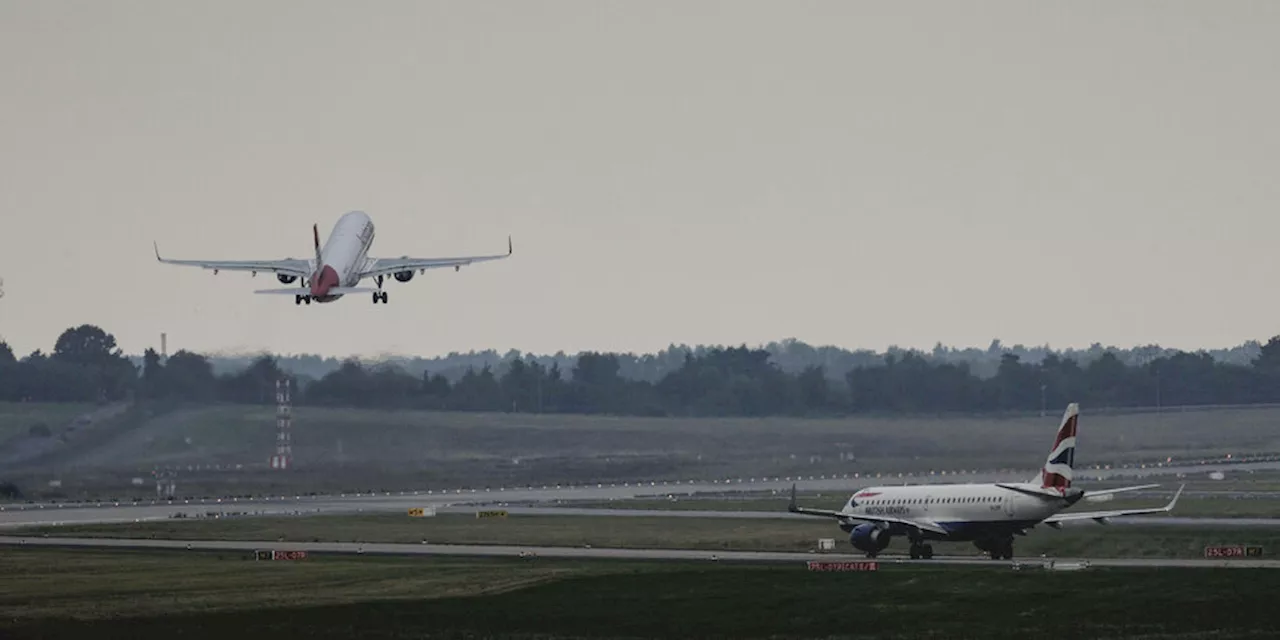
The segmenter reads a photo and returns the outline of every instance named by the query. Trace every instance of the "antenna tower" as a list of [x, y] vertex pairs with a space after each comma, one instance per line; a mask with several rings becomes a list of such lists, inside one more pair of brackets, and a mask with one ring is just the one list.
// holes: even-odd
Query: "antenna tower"
[[291, 405], [290, 382], [287, 378], [276, 381], [277, 417], [277, 432], [276, 453], [271, 459], [271, 469], [287, 470], [291, 465]]

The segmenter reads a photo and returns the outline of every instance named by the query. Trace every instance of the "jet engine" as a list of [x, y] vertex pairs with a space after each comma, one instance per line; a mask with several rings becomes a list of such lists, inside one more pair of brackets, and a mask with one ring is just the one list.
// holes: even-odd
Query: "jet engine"
[[406, 270], [404, 271], [395, 272], [394, 276], [397, 281], [403, 283], [409, 282], [413, 277], [415, 273], [411, 270]]
[[874, 524], [867, 523], [855, 527], [850, 536], [850, 542], [857, 549], [869, 553], [877, 553], [887, 547], [891, 541], [891, 537], [888, 531]]
[[289, 274], [282, 273], [278, 273], [276, 277], [281, 283], [286, 284], [291, 284], [297, 280], [297, 276]]

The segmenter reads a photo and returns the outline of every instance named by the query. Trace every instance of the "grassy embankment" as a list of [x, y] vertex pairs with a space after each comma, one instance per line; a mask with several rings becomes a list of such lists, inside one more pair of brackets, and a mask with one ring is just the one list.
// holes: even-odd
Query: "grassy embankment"
[[[657, 479], [688, 480], [858, 473], [864, 476], [900, 471], [1026, 469], [1038, 468], [1051, 441], [1057, 417], [897, 417], [858, 416], [840, 419], [712, 419], [378, 411], [300, 407], [295, 410], [293, 441], [295, 469], [284, 475], [264, 469], [275, 444], [275, 416], [273, 407], [203, 406], [139, 416], [83, 446], [73, 446], [36, 468], [8, 468], [5, 474], [37, 497], [50, 493], [45, 485], [54, 474], [62, 480], [63, 498], [154, 496], [154, 486], [132, 487], [130, 479], [147, 475], [155, 465], [180, 465], [179, 493], [185, 496], [511, 486]], [[1090, 465], [1280, 450], [1280, 408], [1130, 415], [1085, 414], [1076, 462], [1086, 471]], [[9, 405], [0, 405], [0, 433], [27, 430], [34, 419]], [[84, 406], [41, 409], [71, 417]], [[186, 466], [224, 465], [223, 471], [186, 470]], [[839, 460], [840, 453], [854, 454], [857, 461]], [[61, 418], [44, 419], [53, 427]]]
[[94, 409], [94, 405], [74, 403], [12, 403], [0, 402], [0, 444], [14, 437], [28, 434], [32, 427], [42, 426], [48, 429], [51, 435], [54, 435], [77, 417]]
[[753, 566], [701, 563], [321, 557], [294, 562], [253, 562], [243, 554], [188, 552], [127, 552], [0, 549], [0, 636], [16, 638], [378, 638], [659, 638], [682, 637], [789, 638], [863, 637], [868, 638], [1140, 638], [1229, 640], [1270, 637], [1280, 620], [1271, 595], [1280, 587], [1280, 572], [1265, 570], [1132, 570], [1110, 569], [1052, 573], [989, 568], [883, 566], [875, 573], [811, 573], [801, 565]]

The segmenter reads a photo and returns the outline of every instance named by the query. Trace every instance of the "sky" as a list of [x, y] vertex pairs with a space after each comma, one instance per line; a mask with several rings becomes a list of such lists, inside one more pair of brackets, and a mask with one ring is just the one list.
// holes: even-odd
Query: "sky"
[[[0, 3], [0, 335], [21, 354], [51, 347], [62, 329], [86, 322], [102, 326], [131, 354], [156, 346], [165, 331], [170, 351], [430, 355], [477, 349], [653, 351], [675, 344], [761, 344], [786, 338], [853, 348], [1010, 344], [1220, 347], [1280, 334], [1280, 300], [1273, 287], [1280, 264], [1280, 85], [1280, 3], [1269, 1], [907, 2], [700, 0], [446, 2], [15, 0]], [[500, 254], [513, 236], [512, 258], [388, 283], [388, 306], [360, 294], [326, 305], [295, 306], [292, 298], [251, 293], [277, 284], [273, 278], [158, 264], [151, 243], [172, 259], [265, 259], [310, 256], [312, 223], [325, 234], [347, 210], [365, 210], [377, 224], [374, 257]]]

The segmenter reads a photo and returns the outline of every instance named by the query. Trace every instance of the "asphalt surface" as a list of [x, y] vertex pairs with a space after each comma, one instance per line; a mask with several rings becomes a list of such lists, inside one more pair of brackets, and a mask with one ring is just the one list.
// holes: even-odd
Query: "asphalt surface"
[[[719, 518], [734, 519], [814, 519], [785, 511], [785, 494], [794, 483], [799, 491], [844, 493], [885, 479], [831, 477], [812, 479], [781, 479], [688, 483], [625, 483], [618, 485], [482, 490], [429, 491], [329, 496], [284, 496], [256, 499], [161, 500], [141, 503], [43, 504], [0, 504], [0, 529], [41, 525], [139, 522], [169, 519], [180, 513], [186, 517], [404, 513], [415, 507], [434, 507], [438, 513], [471, 513], [483, 509], [502, 508], [513, 514], [578, 516]], [[412, 555], [513, 556], [531, 552], [541, 557], [658, 560], [712, 560], [748, 562], [797, 562], [818, 559], [837, 561], [865, 561], [861, 555], [760, 552], [712, 552], [689, 550], [611, 549], [469, 545], [438, 545], [330, 543], [296, 543], [286, 547], [320, 553], [358, 553]], [[740, 491], [778, 491], [778, 511], [725, 511], [589, 508], [558, 505], [582, 501], [596, 502], [735, 490]], [[247, 550], [282, 547], [271, 543], [247, 541], [191, 541], [7, 537], [0, 537], [0, 545], [202, 549]], [[1280, 560], [1233, 559], [1227, 560], [1122, 559], [1090, 560], [1093, 566], [1174, 567], [1208, 567], [1215, 566], [1280, 568]], [[1115, 518], [1112, 523], [1218, 527], [1241, 526], [1280, 526], [1280, 518], [1193, 518], [1170, 516]], [[903, 557], [883, 556], [880, 562], [952, 564], [1010, 564], [979, 557], [939, 557], [926, 561], [914, 561]], [[912, 479], [912, 483], [1026, 479], [1017, 471], [994, 478], [944, 476]], [[1167, 467], [1150, 477], [1179, 472]], [[1067, 526], [1099, 526], [1093, 523], [1067, 523]], [[1087, 508], [1106, 508], [1104, 502]], [[1064, 564], [1078, 560], [1057, 559]]]
[[[866, 561], [862, 555], [826, 553], [752, 552], [642, 549], [613, 549], [566, 547], [531, 547], [474, 545], [335, 543], [294, 543], [282, 544], [258, 541], [184, 541], [139, 539], [25, 538], [0, 536], [0, 545], [33, 547], [215, 550], [249, 552], [257, 550], [299, 550], [311, 553], [422, 556], [520, 557], [525, 554], [549, 558], [574, 558], [652, 560], [694, 560], [757, 563], [775, 563], [819, 561], [836, 562]], [[1066, 565], [1088, 561], [1091, 566], [1107, 567], [1252, 568], [1280, 568], [1280, 560], [1236, 559], [1096, 559], [1054, 558], [1055, 564]], [[933, 564], [985, 566], [1042, 563], [1040, 558], [1017, 559], [1013, 561], [993, 560], [981, 557], [939, 556], [929, 560], [912, 560], [899, 556], [882, 556], [876, 559], [882, 564]]]
[[[356, 494], [332, 496], [281, 496], [254, 499], [224, 498], [131, 502], [0, 504], [0, 529], [34, 525], [142, 522], [175, 517], [297, 515], [383, 513], [403, 513], [414, 507], [433, 507], [439, 512], [473, 512], [477, 509], [496, 506], [512, 512], [529, 514], [638, 517], [647, 516], [751, 519], [806, 518], [785, 511], [784, 497], [793, 484], [802, 492], [831, 492], [842, 495], [882, 479], [827, 477], [731, 480], [687, 483], [667, 482], [630, 483], [564, 487], [477, 489]], [[567, 506], [575, 502], [598, 502], [730, 491], [775, 491], [779, 497], [779, 511], [711, 511], [578, 508]], [[1161, 516], [1114, 519], [1114, 524], [1148, 523], [1190, 526], [1280, 526], [1280, 519], [1258, 518], [1184, 518]], [[955, 475], [913, 479], [912, 482], [965, 482], [1025, 480], [1025, 473], [1014, 471], [993, 478]], [[1149, 476], [1165, 475], [1178, 472], [1176, 467], [1165, 467]], [[1164, 495], [1174, 483], [1165, 481], [1164, 492], [1141, 492]], [[1140, 482], [1162, 482], [1164, 478], [1148, 477]], [[1105, 501], [1086, 508], [1106, 509]]]

